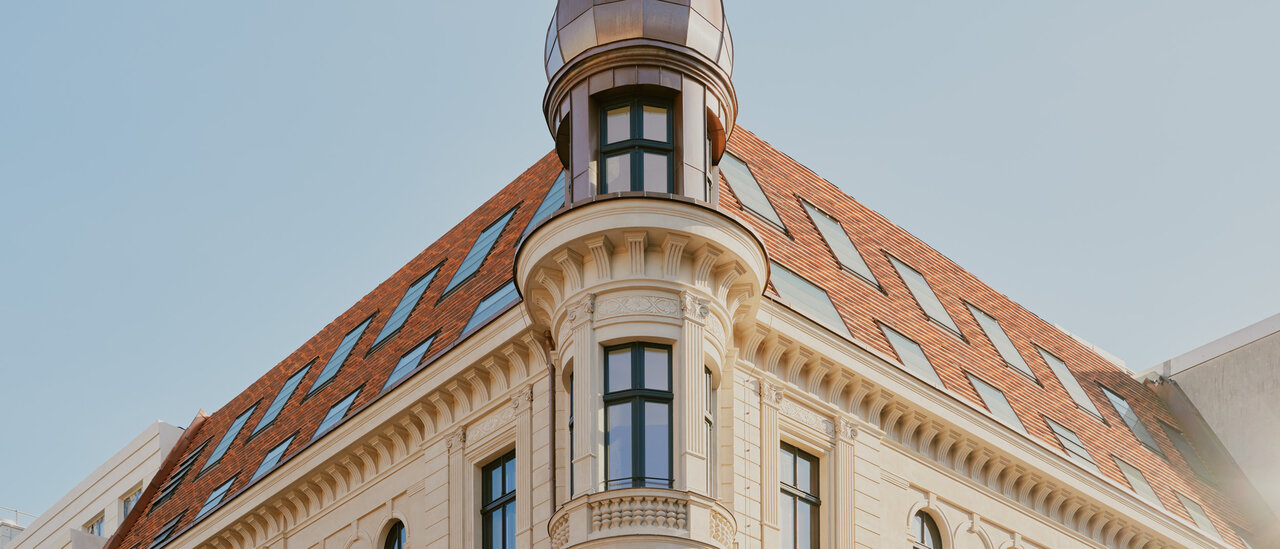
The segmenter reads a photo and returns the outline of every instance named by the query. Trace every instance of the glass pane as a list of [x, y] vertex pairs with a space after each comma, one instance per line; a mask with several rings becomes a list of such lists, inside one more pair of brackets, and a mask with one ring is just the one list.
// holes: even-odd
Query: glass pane
[[511, 281], [480, 302], [468, 323], [462, 332], [466, 333], [492, 318], [494, 314], [520, 298], [514, 281]]
[[1128, 403], [1124, 398], [1104, 387], [1103, 388], [1104, 394], [1111, 402], [1118, 413], [1129, 427], [1139, 441], [1153, 451], [1159, 454], [1163, 455], [1156, 442], [1149, 432]]
[[499, 547], [504, 539], [503, 529], [505, 524], [503, 509], [500, 508], [493, 511], [490, 516], [490, 522], [489, 526], [491, 543], [493, 547]]
[[810, 461], [802, 457], [797, 456], [795, 463], [795, 486], [803, 492], [813, 494], [811, 482], [813, 470], [811, 470], [812, 464]]
[[447, 293], [469, 278], [481, 267], [495, 243], [503, 232], [506, 225], [515, 213], [514, 208], [501, 218], [493, 223], [480, 234], [458, 268], [450, 282], [442, 292]]
[[781, 495], [779, 502], [779, 522], [781, 547], [786, 548], [795, 548], [795, 499], [785, 493]]
[[631, 402], [607, 406], [606, 413], [607, 476], [611, 487], [625, 486], [630, 483], [620, 483], [615, 485], [612, 481], [622, 479], [629, 479], [632, 475], [632, 457]]
[[942, 387], [942, 383], [936, 371], [918, 344], [889, 327], [882, 325], [882, 328], [895, 352], [904, 366], [924, 379], [937, 386]]
[[805, 202], [804, 206], [838, 261], [844, 266], [870, 281], [876, 280], [872, 273], [840, 223]]
[[786, 304], [812, 319], [817, 321], [840, 334], [851, 337], [847, 327], [825, 290], [776, 263], [771, 262], [771, 273], [770, 278], [779, 296]]
[[970, 375], [969, 378], [983, 401], [994, 416], [1001, 421], [1025, 434], [1025, 428], [1001, 391], [980, 379]]
[[746, 164], [732, 155], [725, 153], [719, 165], [723, 175], [728, 182], [734, 193], [745, 207], [781, 227], [785, 226], [779, 217]]
[[[645, 402], [645, 437], [644, 441], [645, 461], [645, 476], [650, 479], [670, 479], [670, 461], [671, 457], [670, 446], [670, 405], [666, 403], [650, 402]], [[657, 483], [658, 486], [667, 486], [667, 483]]]
[[925, 278], [917, 271], [894, 258], [890, 258], [892, 263], [917, 302], [929, 317], [956, 333], [961, 332]]
[[669, 159], [668, 155], [651, 153], [647, 152], [643, 154], [643, 178], [645, 191], [667, 193], [671, 191], [669, 183]]
[[629, 105], [607, 111], [606, 116], [606, 143], [609, 144], [625, 141], [631, 138], [630, 109]]
[[779, 454], [779, 477], [780, 481], [786, 484], [795, 486], [795, 460], [794, 455], [785, 449], [780, 449]]
[[646, 388], [665, 391], [669, 390], [669, 351], [665, 349], [650, 348], [646, 347], [644, 351], [644, 384]]
[[1100, 413], [1074, 376], [1067, 367], [1065, 363], [1052, 354], [1040, 349], [1040, 354], [1068, 393], [1077, 404], [1094, 415], [1101, 417]]
[[970, 305], [970, 310], [1003, 359], [1009, 364], [1031, 377], [1036, 377], [997, 320], [984, 312]]
[[503, 471], [502, 467], [495, 467], [490, 470], [488, 482], [489, 480], [489, 490], [488, 501], [493, 501], [499, 498], [503, 495]]
[[516, 471], [514, 459], [512, 459], [505, 462], [503, 468], [505, 475], [505, 483], [503, 493], [506, 494], [515, 491], [516, 481]]
[[632, 388], [631, 377], [632, 377], [631, 364], [632, 348], [625, 348], [617, 350], [609, 351], [607, 359], [607, 379], [606, 392], [614, 392]]
[[668, 122], [667, 109], [659, 107], [647, 106], [643, 106], [643, 138], [647, 140], [664, 142], [668, 142]]
[[813, 513], [814, 509], [811, 505], [801, 502], [797, 502], [795, 522], [796, 528], [796, 547], [799, 549], [808, 549], [812, 547], [812, 529]]
[[605, 167], [605, 189], [601, 192], [618, 192], [631, 190], [630, 180], [631, 178], [630, 153], [623, 153], [606, 158]]
[[515, 509], [515, 502], [513, 501], [505, 506], [504, 510], [505, 524], [505, 533], [503, 549], [515, 549], [515, 537], [516, 527], [515, 520], [516, 516]]
[[1153, 504], [1159, 506], [1160, 502], [1159, 498], [1146, 480], [1144, 475], [1139, 470], [1118, 458], [1113, 458], [1116, 464], [1128, 481], [1131, 486], [1137, 494]]

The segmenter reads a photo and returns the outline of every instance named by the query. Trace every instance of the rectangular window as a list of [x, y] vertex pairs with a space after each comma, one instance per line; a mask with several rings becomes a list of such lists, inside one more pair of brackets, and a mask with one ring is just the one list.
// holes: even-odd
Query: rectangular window
[[905, 370], [930, 383], [940, 388], [944, 387], [942, 381], [920, 346], [914, 341], [884, 324], [880, 324], [881, 328]]
[[138, 487], [121, 499], [123, 514], [122, 512], [122, 517], [127, 515], [136, 505], [142, 493], [142, 488]]
[[437, 267], [415, 282], [408, 288], [371, 346], [371, 348], [376, 348], [384, 341], [397, 334], [420, 300], [423, 294], [437, 274], [439, 267]]
[[442, 296], [448, 294], [478, 271], [516, 210], [514, 207], [484, 230], [480, 234], [470, 250], [463, 260], [455, 274], [444, 290]]
[[1203, 531], [1209, 534], [1215, 539], [1222, 540], [1222, 537], [1207, 515], [1202, 506], [1186, 497], [1180, 493], [1175, 492], [1181, 503], [1191, 516], [1197, 526]]
[[1065, 362], [1041, 348], [1038, 348], [1040, 354], [1074, 402], [1081, 408], [1101, 419], [1101, 414], [1067, 366]]
[[845, 323], [825, 290], [776, 263], [771, 262], [771, 280], [781, 300], [792, 308], [838, 333], [847, 337], [852, 337]]
[[250, 482], [254, 482], [272, 470], [280, 461], [288, 449], [296, 435], [290, 437], [279, 444], [268, 452], [259, 466], [256, 470]]
[[856, 274], [871, 284], [879, 286], [877, 281], [849, 236], [839, 221], [807, 203], [802, 203], [813, 222], [841, 266]]
[[363, 322], [345, 336], [308, 391], [308, 395], [313, 393], [330, 381], [339, 371], [372, 319], [371, 317]]
[[785, 231], [785, 225], [772, 206], [747, 164], [730, 153], [726, 152], [722, 157], [719, 167], [730, 187], [744, 207]]
[[1005, 362], [1017, 370], [1035, 380], [1037, 378], [1002, 327], [996, 319], [972, 305], [968, 305], [968, 307], [982, 329]]
[[817, 458], [786, 443], [781, 443], [779, 453], [779, 477], [781, 488], [781, 496], [779, 502], [779, 522], [781, 547], [789, 549], [812, 549], [820, 546], [820, 533], [819, 463]]
[[159, 547], [167, 543], [179, 526], [186, 513], [184, 511], [163, 525], [153, 539], [153, 541], [149, 547], [152, 549]]
[[357, 389], [337, 403], [331, 408], [317, 428], [312, 440], [317, 439], [340, 422], [346, 415], [361, 390]]
[[232, 477], [231, 479], [214, 489], [196, 515], [197, 519], [204, 516], [220, 505], [236, 479], [236, 477]]
[[959, 336], [960, 330], [922, 274], [893, 256], [889, 256], [890, 260], [912, 295], [928, 317]]
[[482, 525], [482, 549], [516, 549], [516, 470], [515, 453], [511, 452], [482, 468], [482, 488], [483, 494], [481, 511]]
[[1162, 506], [1159, 498], [1147, 481], [1141, 471], [1135, 467], [1120, 459], [1113, 456], [1114, 461], [1125, 477], [1135, 493], [1150, 503], [1157, 506]]
[[601, 180], [601, 193], [640, 191], [663, 193], [673, 193], [674, 145], [671, 138], [673, 128], [669, 105], [650, 99], [637, 99], [602, 109], [602, 139], [599, 147], [606, 167]]
[[641, 487], [671, 488], [672, 484], [672, 455], [671, 412], [673, 397], [671, 389], [671, 347], [644, 343], [635, 343], [605, 348], [604, 395], [606, 434], [606, 489]]
[[704, 425], [705, 431], [705, 442], [707, 466], [707, 476], [708, 494], [714, 497], [716, 493], [715, 484], [716, 457], [715, 416], [715, 392], [713, 386], [713, 376], [710, 369], [704, 367], [705, 399]]
[[257, 403], [236, 418], [212, 452], [202, 467], [201, 472], [209, 469], [219, 461], [235, 440], [243, 426], [251, 416], [256, 409]]
[[203, 450], [209, 442], [207, 441], [189, 453], [179, 464], [161, 489], [155, 500], [151, 505], [152, 509], [166, 501], [171, 497], [201, 454]]
[[1141, 443], [1149, 449], [1159, 455], [1164, 455], [1153, 437], [1126, 400], [1104, 386], [1100, 386], [1104, 394], [1112, 404], [1118, 414], [1128, 426]]
[[1181, 432], [1164, 422], [1158, 420], [1162, 428], [1180, 454], [1181, 454], [1190, 467], [1201, 479], [1211, 483], [1214, 478], [1206, 463], [1201, 459], [1200, 455], [1195, 449], [1187, 438]]
[[522, 234], [520, 240], [523, 241], [540, 223], [548, 218], [555, 212], [564, 206], [566, 197], [565, 190], [567, 175], [567, 171], [562, 171], [533, 215]]
[[256, 426], [251, 434], [256, 434], [274, 421], [293, 394], [300, 383], [309, 371], [313, 363], [309, 363], [300, 370], [288, 378]]
[[463, 330], [463, 334], [469, 333], [501, 312], [520, 298], [514, 280], [506, 284], [482, 300], [478, 305], [472, 316]]
[[1026, 435], [1025, 428], [1004, 395], [1002, 391], [969, 373], [968, 378], [987, 407], [995, 417], [1004, 423]]
[[390, 375], [383, 388], [384, 391], [398, 381], [411, 372], [419, 365], [425, 354], [429, 349], [433, 341], [435, 336], [433, 335], [410, 351], [401, 358]]
[[1073, 431], [1061, 425], [1046, 417], [1045, 420], [1070, 458], [1077, 463], [1087, 469], [1101, 476], [1101, 472], [1091, 457], [1083, 443]]
[[100, 514], [84, 526], [84, 531], [89, 534], [100, 537], [104, 535], [104, 516]]

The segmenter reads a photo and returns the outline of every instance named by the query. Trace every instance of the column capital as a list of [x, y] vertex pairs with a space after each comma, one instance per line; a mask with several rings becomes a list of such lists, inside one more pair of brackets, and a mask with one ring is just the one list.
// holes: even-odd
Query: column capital
[[510, 398], [511, 406], [516, 412], [520, 412], [529, 409], [533, 398], [533, 389], [532, 385], [527, 385], [517, 390]]
[[447, 436], [446, 441], [448, 451], [451, 453], [460, 451], [464, 449], [466, 438], [466, 427], [459, 427]]
[[762, 404], [766, 404], [775, 407], [780, 405], [785, 395], [785, 389], [782, 387], [767, 379], [762, 378], [758, 382], [758, 389]]

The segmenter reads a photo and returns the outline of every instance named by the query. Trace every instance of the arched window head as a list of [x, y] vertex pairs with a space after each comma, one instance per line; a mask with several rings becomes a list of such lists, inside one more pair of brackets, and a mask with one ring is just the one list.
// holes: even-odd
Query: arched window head
[[397, 520], [391, 526], [388, 531], [383, 547], [385, 549], [404, 549], [406, 540], [406, 531], [403, 523]]
[[942, 543], [938, 528], [935, 522], [929, 514], [924, 511], [919, 511], [913, 516], [911, 529], [912, 537], [912, 543], [911, 547], [915, 549], [942, 549]]

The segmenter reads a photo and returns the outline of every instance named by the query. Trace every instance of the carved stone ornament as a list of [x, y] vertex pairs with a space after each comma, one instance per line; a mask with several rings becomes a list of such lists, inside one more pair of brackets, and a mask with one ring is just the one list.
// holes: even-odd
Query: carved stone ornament
[[776, 406], [782, 403], [785, 394], [785, 390], [768, 380], [763, 379], [758, 381], [758, 389], [762, 402]]
[[532, 385], [526, 385], [511, 396], [511, 405], [512, 409], [518, 412], [528, 408], [533, 399], [533, 390]]
[[448, 435], [446, 439], [447, 448], [449, 452], [459, 451], [463, 449], [467, 436], [466, 427], [460, 427]]
[[852, 441], [856, 439], [859, 432], [859, 427], [857, 423], [847, 419], [841, 418], [838, 423], [837, 435], [841, 440]]
[[788, 399], [783, 399], [779, 405], [779, 410], [781, 414], [827, 435], [832, 436], [836, 436], [836, 424], [831, 420], [826, 418], [804, 406]]
[[653, 295], [646, 296], [625, 296], [603, 299], [598, 302], [596, 307], [597, 317], [603, 319], [632, 314], [647, 314], [670, 317], [678, 317], [681, 310], [680, 304], [676, 299]]
[[682, 311], [685, 315], [704, 320], [710, 315], [709, 305], [707, 301], [699, 299], [693, 294], [687, 291], [681, 293], [681, 305]]
[[567, 311], [567, 318], [571, 324], [576, 324], [590, 320], [596, 309], [596, 295], [593, 293], [587, 295], [577, 303], [569, 305]]
[[[479, 441], [489, 434], [513, 422], [517, 413], [517, 408], [514, 406], [509, 406], [497, 409], [487, 417], [468, 428], [463, 440]], [[513, 396], [512, 400], [513, 405], [517, 399]]]

